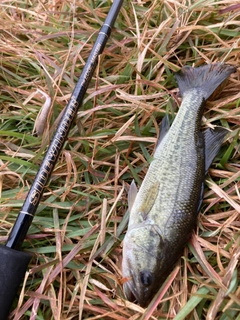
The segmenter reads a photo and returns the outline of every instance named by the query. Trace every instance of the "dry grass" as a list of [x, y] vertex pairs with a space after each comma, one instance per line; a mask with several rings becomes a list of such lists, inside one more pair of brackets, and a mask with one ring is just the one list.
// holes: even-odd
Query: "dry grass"
[[[121, 265], [122, 242], [127, 224], [127, 189], [133, 177], [139, 186], [146, 173], [159, 131], [158, 125], [166, 111], [175, 112], [180, 101], [173, 73], [185, 64], [196, 65], [223, 60], [238, 67], [240, 63], [240, 6], [238, 0], [206, 1], [130, 1], [126, 0], [117, 21], [96, 73], [90, 84], [84, 107], [80, 111], [56, 166], [24, 245], [24, 250], [32, 252], [32, 259], [19, 298], [11, 315], [11, 319], [114, 319], [121, 320], [132, 319], [168, 319], [221, 320], [240, 319], [240, 297], [239, 276], [237, 267], [240, 255], [240, 222], [239, 165], [240, 83], [239, 72], [231, 76], [222, 92], [207, 105], [204, 116], [204, 126], [219, 124], [230, 129], [232, 133], [211, 168], [207, 179], [205, 196], [196, 231], [178, 264], [168, 279], [163, 290], [146, 310], [125, 300], [122, 290]], [[4, 243], [36, 173], [61, 111], [64, 107], [93, 45], [97, 32], [109, 9], [111, 1], [45, 1], [18, 1], [2, 0], [0, 7], [0, 22], [2, 27], [0, 42], [0, 101], [1, 105], [0, 136], [1, 159], [0, 186], [1, 195], [0, 212], [0, 240]], [[33, 134], [46, 116], [39, 121], [38, 114], [43, 105], [47, 115], [42, 137]], [[45, 109], [50, 102], [50, 110]]]

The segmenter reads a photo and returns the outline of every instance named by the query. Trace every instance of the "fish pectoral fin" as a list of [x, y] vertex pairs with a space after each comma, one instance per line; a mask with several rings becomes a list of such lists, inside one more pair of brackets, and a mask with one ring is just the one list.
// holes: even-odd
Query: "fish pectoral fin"
[[131, 210], [135, 201], [136, 195], [137, 197], [138, 190], [134, 180], [132, 180], [128, 194], [128, 202], [129, 212], [131, 212]]
[[161, 142], [169, 130], [170, 126], [170, 122], [168, 114], [167, 114], [163, 117], [160, 127], [160, 132], [159, 139], [158, 139], [156, 147], [158, 147]]
[[160, 184], [159, 180], [158, 182], [157, 180], [156, 183], [152, 184], [151, 185], [147, 190], [145, 190], [143, 197], [143, 199], [141, 199], [141, 205], [138, 209], [138, 212], [140, 216], [141, 216], [143, 220], [146, 220], [149, 212], [150, 212], [155, 202], [158, 195]]
[[227, 129], [220, 127], [216, 127], [215, 129], [211, 129], [211, 128], [208, 129], [203, 132], [204, 136], [205, 150], [205, 172], [207, 173], [208, 170], [211, 164], [218, 153], [225, 137], [229, 131]]

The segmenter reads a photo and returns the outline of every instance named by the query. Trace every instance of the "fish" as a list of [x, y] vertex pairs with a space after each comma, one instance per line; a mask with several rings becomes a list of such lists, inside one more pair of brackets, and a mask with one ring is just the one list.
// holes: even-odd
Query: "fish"
[[202, 203], [204, 190], [204, 180], [209, 168], [220, 149], [228, 130], [221, 127], [209, 128], [203, 131], [201, 129], [201, 121], [206, 101], [229, 76], [236, 71], [235, 67], [225, 63], [214, 63], [197, 67], [185, 66], [175, 74], [182, 100], [181, 104], [176, 116], [171, 125], [168, 116], [163, 117], [160, 132], [160, 137], [147, 173], [139, 189], [139, 191], [133, 179], [128, 194], [129, 218], [128, 228], [123, 241], [122, 264], [123, 290], [127, 300], [138, 302], [143, 308], [148, 305], [174, 267], [189, 239], [196, 224], [198, 214]]

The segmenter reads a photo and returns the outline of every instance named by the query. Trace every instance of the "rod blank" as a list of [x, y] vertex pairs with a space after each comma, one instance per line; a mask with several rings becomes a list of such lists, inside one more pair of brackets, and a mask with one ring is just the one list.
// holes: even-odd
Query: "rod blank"
[[12, 229], [6, 244], [7, 247], [19, 250], [25, 238], [34, 216], [46, 185], [54, 168], [70, 129], [72, 123], [82, 102], [90, 81], [97, 66], [99, 56], [102, 52], [111, 33], [111, 29], [122, 6], [123, 0], [115, 0], [112, 5], [104, 23], [99, 32], [98, 36], [80, 77], [76, 85], [55, 133], [33, 183], [30, 189], [20, 212]]

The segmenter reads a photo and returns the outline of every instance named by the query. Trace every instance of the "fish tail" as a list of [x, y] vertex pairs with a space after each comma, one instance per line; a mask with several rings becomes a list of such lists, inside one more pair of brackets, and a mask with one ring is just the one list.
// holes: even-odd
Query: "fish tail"
[[206, 65], [196, 68], [188, 66], [183, 67], [180, 71], [175, 74], [176, 79], [179, 87], [181, 96], [183, 96], [187, 91], [191, 89], [196, 88], [202, 91], [206, 101], [216, 89], [228, 76], [236, 71], [236, 68], [233, 66], [221, 63], [215, 63], [213, 64]]

